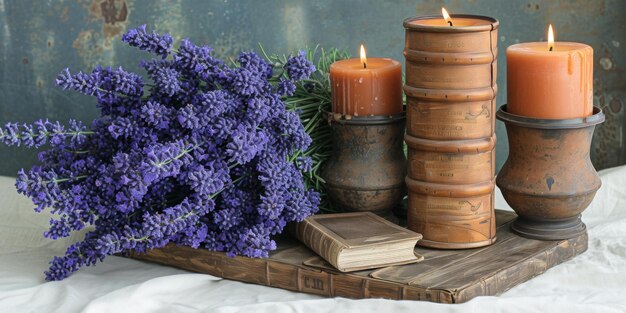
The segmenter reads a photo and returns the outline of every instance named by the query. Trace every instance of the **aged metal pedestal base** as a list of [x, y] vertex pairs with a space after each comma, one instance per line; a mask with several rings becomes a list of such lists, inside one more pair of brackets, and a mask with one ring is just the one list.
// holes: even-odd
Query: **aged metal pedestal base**
[[529, 220], [519, 217], [513, 222], [511, 227], [513, 231], [525, 237], [534, 239], [545, 240], [558, 240], [564, 238], [572, 238], [580, 235], [586, 232], [586, 225], [581, 220], [581, 215], [576, 216], [576, 217], [559, 221], [551, 221], [547, 222], [543, 221], [537, 221]]

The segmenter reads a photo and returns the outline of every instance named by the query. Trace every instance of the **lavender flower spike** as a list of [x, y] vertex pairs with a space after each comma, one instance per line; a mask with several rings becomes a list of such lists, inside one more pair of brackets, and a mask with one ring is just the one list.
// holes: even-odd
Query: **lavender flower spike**
[[313, 72], [315, 72], [316, 68], [311, 62], [307, 60], [305, 51], [301, 50], [297, 56], [290, 57], [285, 65], [285, 69], [287, 73], [292, 80], [299, 80], [308, 79]]
[[171, 46], [172, 48], [173, 38], [168, 34], [160, 35], [155, 32], [149, 33], [146, 30], [146, 26], [145, 24], [133, 29], [132, 29], [122, 36], [122, 40], [130, 45], [145, 51], [151, 52], [161, 56], [163, 59], [167, 57], [170, 52]]

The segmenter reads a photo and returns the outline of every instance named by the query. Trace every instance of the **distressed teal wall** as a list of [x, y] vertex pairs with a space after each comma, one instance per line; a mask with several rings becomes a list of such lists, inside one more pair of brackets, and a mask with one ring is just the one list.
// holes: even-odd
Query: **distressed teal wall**
[[[309, 45], [345, 48], [355, 54], [359, 43], [366, 42], [369, 56], [385, 56], [401, 60], [404, 41], [403, 19], [413, 15], [438, 14], [442, 5], [454, 13], [468, 13], [492, 16], [500, 20], [498, 74], [498, 105], [506, 101], [506, 65], [504, 54], [506, 47], [517, 42], [545, 40], [545, 27], [550, 21], [556, 28], [557, 40], [582, 42], [592, 45], [595, 51], [594, 89], [595, 104], [604, 108], [608, 118], [606, 123], [597, 128], [591, 156], [597, 168], [604, 168], [626, 163], [624, 99], [626, 95], [626, 84], [624, 78], [626, 39], [626, 1], [614, 0], [580, 1], [517, 0], [503, 1], [483, 0], [465, 1], [413, 0], [383, 1], [379, 0], [347, 1], [313, 0], [278, 0], [274, 1], [240, 0], [207, 1], [203, 0], [176, 1], [172, 0], [80, 0], [52, 1], [0, 0], [0, 125], [10, 121], [32, 121], [40, 117], [64, 121], [71, 117], [89, 121], [97, 115], [93, 99], [57, 89], [53, 83], [57, 73], [69, 66], [73, 71], [88, 70], [96, 64], [122, 66], [133, 70], [143, 55], [121, 43], [120, 36], [127, 29], [144, 23], [161, 32], [169, 32], [177, 39], [188, 37], [197, 43], [207, 43], [214, 47], [219, 56], [233, 56], [242, 50], [254, 49], [259, 41], [271, 51], [285, 53]], [[19, 168], [34, 165], [36, 152], [15, 148], [0, 147], [0, 175], [14, 175]], [[507, 156], [507, 142], [503, 125], [498, 122], [498, 169]]]

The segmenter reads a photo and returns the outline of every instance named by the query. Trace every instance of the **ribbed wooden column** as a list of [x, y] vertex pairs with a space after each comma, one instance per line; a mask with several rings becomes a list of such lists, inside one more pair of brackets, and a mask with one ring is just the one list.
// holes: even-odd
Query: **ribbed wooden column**
[[404, 88], [407, 99], [407, 128], [405, 139], [408, 146], [408, 175], [406, 180], [409, 191], [408, 228], [422, 234], [424, 238], [417, 243], [423, 246], [448, 249], [472, 248], [492, 244], [496, 240], [494, 207], [495, 147], [495, 130], [497, 51], [497, 35], [498, 21], [488, 17], [461, 15], [453, 15], [452, 18], [474, 18], [484, 20], [480, 25], [457, 27], [422, 25], [414, 22], [423, 19], [442, 18], [431, 16], [410, 18], [404, 21], [406, 36], [404, 55], [406, 59], [406, 84]]

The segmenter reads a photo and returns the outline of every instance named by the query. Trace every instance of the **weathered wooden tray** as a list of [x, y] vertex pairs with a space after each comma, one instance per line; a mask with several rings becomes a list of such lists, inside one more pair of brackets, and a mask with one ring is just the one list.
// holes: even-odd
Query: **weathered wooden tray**
[[587, 248], [587, 234], [567, 240], [555, 241], [538, 241], [517, 236], [510, 231], [510, 222], [516, 217], [514, 213], [496, 210], [497, 242], [489, 247], [464, 250], [440, 250], [416, 248], [416, 252], [426, 258], [420, 263], [352, 273], [342, 273], [329, 268], [312, 267], [302, 264], [307, 260], [309, 265], [316, 255], [297, 241], [287, 238], [281, 240], [276, 251], [267, 259], [255, 259], [243, 257], [230, 258], [221, 253], [185, 247], [169, 246], [131, 257], [234, 280], [320, 295], [353, 298], [380, 298], [429, 301], [445, 303], [461, 303], [478, 296], [497, 295], [544, 272], [548, 269], [584, 252]]

